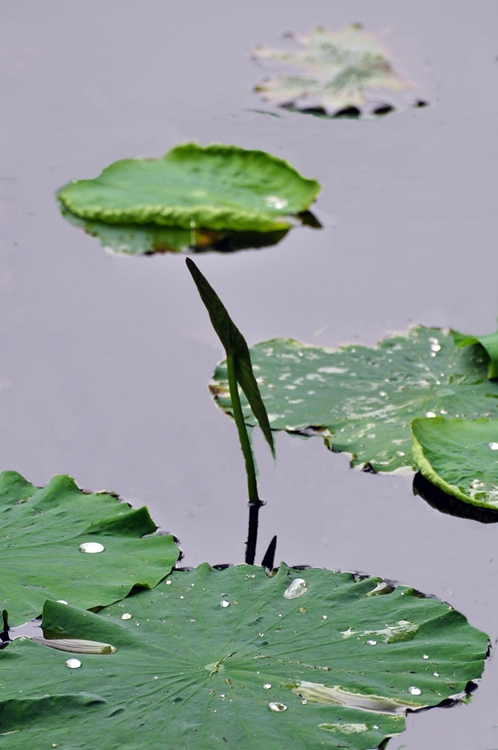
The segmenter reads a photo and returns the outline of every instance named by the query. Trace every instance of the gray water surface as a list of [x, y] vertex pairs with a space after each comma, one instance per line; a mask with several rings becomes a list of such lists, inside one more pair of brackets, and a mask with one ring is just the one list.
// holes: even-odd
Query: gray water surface
[[[325, 186], [314, 210], [325, 229], [296, 228], [277, 247], [228, 255], [205, 254], [197, 260], [250, 343], [282, 335], [329, 347], [351, 341], [373, 344], [387, 333], [418, 323], [480, 333], [493, 332], [498, 308], [498, 151], [498, 6], [495, 2], [368, 0], [191, 0], [184, 4], [166, 0], [1, 0], [0, 224], [0, 468], [17, 470], [36, 485], [43, 485], [56, 473], [69, 473], [84, 489], [113, 489], [137, 505], [146, 503], [157, 523], [179, 536], [187, 564], [242, 562], [246, 532], [245, 475], [234, 425], [214, 406], [205, 387], [222, 352], [181, 256], [121, 257], [107, 255], [97, 241], [61, 219], [53, 192], [71, 179], [92, 178], [114, 160], [135, 156], [159, 157], [177, 143], [220, 141], [273, 152]], [[261, 513], [259, 560], [274, 533], [278, 534], [277, 560], [368, 573], [399, 581], [446, 600], [497, 641], [498, 635], [498, 527], [443, 515], [412, 494], [410, 477], [371, 476], [348, 469], [347, 458], [328, 453], [317, 438], [305, 441], [279, 434], [275, 466], [260, 436], [256, 436], [262, 495], [268, 503]], [[373, 121], [327, 120], [280, 111], [280, 118], [252, 111], [270, 109], [251, 90], [266, 72], [249, 58], [255, 44], [278, 45], [281, 31], [305, 31], [320, 24], [335, 30], [355, 20], [382, 34], [400, 69], [432, 104]], [[389, 742], [392, 750], [489, 750], [498, 749], [498, 670], [492, 657], [470, 705], [407, 716], [407, 732]]]

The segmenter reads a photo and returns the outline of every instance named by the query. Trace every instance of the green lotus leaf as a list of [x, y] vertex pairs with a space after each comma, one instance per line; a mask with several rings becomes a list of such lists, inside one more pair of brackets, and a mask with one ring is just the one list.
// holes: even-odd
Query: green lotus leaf
[[[62, 748], [76, 745], [83, 750], [146, 747], [151, 750], [167, 747], [192, 750], [218, 747], [311, 750], [325, 747], [367, 750], [405, 729], [405, 711], [436, 705], [449, 698], [462, 695], [468, 683], [481, 675], [488, 647], [488, 636], [470, 626], [463, 616], [444, 603], [402, 586], [388, 586], [376, 578], [366, 578], [320, 569], [296, 570], [282, 564], [276, 575], [269, 578], [261, 567], [242, 565], [219, 571], [204, 564], [192, 571], [175, 571], [152, 591], [134, 592], [130, 597], [95, 614], [47, 601], [42, 626], [56, 639], [70, 636], [113, 644], [116, 653], [78, 654], [73, 668], [65, 667], [69, 654], [20, 638], [1, 651], [0, 745], [12, 750], [52, 743]], [[55, 696], [66, 701], [71, 721], [55, 706], [51, 716], [39, 714], [37, 702]], [[76, 714], [75, 694], [87, 697]]]
[[[81, 491], [69, 476], [56, 476], [43, 489], [36, 488], [15, 471], [0, 472], [0, 510], [2, 534], [0, 541], [0, 608], [8, 610], [11, 624], [18, 624], [41, 613], [46, 598], [61, 599], [83, 608], [98, 608], [124, 598], [134, 586], [153, 587], [171, 571], [179, 556], [179, 550], [171, 535], [144, 536], [153, 534], [157, 529], [146, 508], [132, 510], [114, 496], [106, 493], [88, 494]], [[97, 544], [94, 550], [103, 549], [99, 552], [89, 554], [80, 550], [80, 545]]]
[[483, 419], [470, 421], [437, 417], [432, 419], [424, 418], [414, 419], [412, 423], [413, 454], [419, 470], [428, 480], [448, 494], [452, 495], [465, 502], [479, 507], [498, 510], [498, 420]]
[[306, 210], [322, 188], [317, 181], [304, 178], [287, 162], [268, 153], [215, 143], [204, 147], [194, 143], [187, 143], [174, 148], [160, 159], [128, 159], [112, 163], [98, 178], [70, 183], [59, 190], [58, 197], [69, 210], [81, 218], [115, 224], [153, 224], [187, 230], [196, 229], [272, 232], [287, 229], [293, 224], [290, 216]]
[[[362, 114], [385, 114], [403, 104], [392, 100], [392, 93], [412, 88], [393, 68], [386, 51], [373, 36], [362, 30], [358, 24], [353, 24], [338, 32], [332, 32], [320, 27], [306, 35], [286, 34], [296, 41], [300, 48], [295, 50], [256, 48], [253, 56], [257, 61], [278, 62], [286, 74], [265, 80], [255, 88], [266, 100], [297, 110], [319, 112], [330, 115], [352, 114], [358, 117]], [[386, 92], [391, 91], [391, 98]]]
[[498, 331], [492, 334], [477, 337], [475, 336], [462, 334], [456, 331], [451, 331], [456, 345], [460, 347], [465, 347], [471, 345], [480, 345], [484, 350], [489, 358], [488, 367], [488, 379], [498, 378]]
[[[487, 356], [481, 348], [458, 349], [450, 333], [437, 329], [415, 327], [407, 332], [388, 337], [374, 347], [348, 345], [338, 351], [315, 346], [308, 346], [289, 339], [277, 339], [258, 344], [250, 349], [250, 356], [272, 429], [306, 436], [321, 435], [330, 450], [351, 454], [352, 467], [366, 467], [381, 472], [414, 470], [410, 424], [415, 417], [443, 415], [464, 419], [498, 418], [498, 384], [487, 379]], [[231, 415], [231, 408], [225, 367], [224, 362], [217, 367], [210, 388], [219, 406]], [[243, 408], [249, 425], [256, 423], [246, 402]]]
[[105, 222], [83, 219], [70, 211], [59, 201], [63, 217], [74, 226], [80, 227], [88, 234], [98, 239], [106, 251], [119, 254], [140, 255], [158, 253], [179, 253], [187, 250], [204, 251], [233, 252], [249, 248], [260, 248], [274, 245], [281, 241], [287, 233], [287, 229], [271, 232], [241, 232], [217, 231], [202, 229], [182, 229], [175, 227], [166, 227], [155, 224], [109, 224]]

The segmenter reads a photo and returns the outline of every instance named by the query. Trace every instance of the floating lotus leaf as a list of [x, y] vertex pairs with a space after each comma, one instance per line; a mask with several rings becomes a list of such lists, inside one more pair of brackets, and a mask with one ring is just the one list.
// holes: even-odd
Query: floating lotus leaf
[[498, 510], [498, 420], [477, 420], [471, 421], [439, 417], [431, 419], [423, 418], [414, 419], [412, 424], [413, 454], [420, 472], [430, 481], [445, 492], [467, 503], [484, 508]]
[[215, 231], [270, 232], [285, 230], [292, 226], [293, 221], [289, 216], [305, 211], [321, 190], [320, 184], [314, 180], [304, 178], [287, 162], [268, 153], [221, 144], [213, 144], [203, 147], [192, 142], [174, 148], [160, 159], [128, 159], [112, 163], [98, 178], [70, 183], [58, 191], [58, 198], [74, 214], [85, 219], [113, 224], [154, 224], [186, 230], [201, 228]]
[[[179, 550], [171, 535], [145, 536], [153, 534], [157, 529], [146, 508], [134, 510], [108, 493], [89, 494], [83, 493], [69, 476], [56, 476], [43, 489], [36, 488], [15, 472], [0, 472], [0, 510], [2, 534], [0, 540], [0, 608], [8, 610], [11, 624], [18, 624], [41, 613], [46, 598], [61, 599], [83, 608], [98, 608], [124, 598], [134, 586], [153, 587], [171, 571], [179, 556]], [[98, 545], [90, 548], [90, 554], [80, 550], [80, 545]]]
[[285, 106], [305, 111], [321, 111], [329, 115], [345, 114], [359, 116], [363, 113], [385, 114], [398, 106], [392, 99], [392, 93], [412, 88], [393, 68], [386, 51], [373, 36], [362, 30], [358, 24], [353, 24], [338, 32], [332, 32], [320, 27], [308, 34], [300, 35], [288, 34], [300, 45], [301, 49], [291, 50], [256, 48], [254, 58], [261, 61], [277, 61], [287, 74], [268, 79], [259, 84], [255, 90], [261, 93], [264, 99]]
[[471, 345], [477, 345], [482, 347], [486, 353], [489, 359], [488, 366], [488, 379], [498, 378], [498, 332], [492, 334], [481, 336], [475, 336], [462, 334], [456, 331], [452, 331], [455, 343], [460, 347], [465, 347]]
[[202, 564], [192, 572], [175, 571], [152, 591], [141, 591], [95, 615], [48, 601], [43, 613], [43, 626], [53, 639], [71, 636], [112, 644], [117, 652], [104, 654], [76, 654], [80, 668], [65, 667], [68, 654], [27, 640], [15, 640], [0, 653], [2, 680], [0, 722], [3, 744], [9, 750], [51, 746], [106, 750], [117, 748], [220, 748], [317, 750], [321, 747], [367, 749], [404, 730], [406, 711], [432, 706], [464, 692], [469, 681], [480, 677], [488, 647], [488, 636], [470, 626], [462, 615], [436, 599], [423, 597], [411, 588], [387, 586], [379, 580], [319, 569], [295, 570], [282, 564], [275, 577], [268, 577], [262, 568], [242, 565], [219, 571]]
[[[288, 339], [277, 339], [258, 344], [250, 349], [251, 359], [272, 428], [306, 436], [321, 435], [330, 450], [351, 454], [351, 466], [372, 467], [375, 471], [414, 470], [410, 424], [415, 417], [446, 415], [455, 418], [475, 419], [492, 417], [498, 418], [498, 384], [487, 379], [487, 356], [481, 348], [458, 349], [450, 334], [441, 330], [417, 327], [384, 339], [375, 347], [348, 345], [338, 351], [299, 343]], [[224, 362], [216, 369], [211, 388], [218, 404], [230, 415], [231, 407]], [[244, 409], [249, 424], [255, 423], [246, 403]]]

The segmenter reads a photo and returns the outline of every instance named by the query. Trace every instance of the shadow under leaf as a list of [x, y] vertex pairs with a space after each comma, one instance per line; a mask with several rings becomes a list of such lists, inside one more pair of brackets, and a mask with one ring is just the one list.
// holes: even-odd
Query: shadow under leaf
[[[288, 229], [266, 232], [255, 232], [217, 231], [199, 228], [187, 229], [161, 226], [154, 224], [112, 224], [104, 222], [84, 219], [69, 211], [63, 204], [59, 203], [61, 214], [72, 225], [83, 229], [86, 233], [98, 239], [105, 250], [112, 253], [134, 255], [149, 255], [157, 253], [212, 252], [229, 253], [247, 249], [258, 249], [276, 245], [287, 235]], [[318, 229], [323, 227], [316, 217], [308, 210], [295, 216], [303, 225]]]
[[419, 496], [435, 509], [443, 513], [459, 518], [474, 520], [485, 524], [494, 523], [498, 523], [498, 511], [484, 509], [466, 503], [453, 496], [446, 493], [442, 490], [434, 485], [419, 472], [416, 472], [413, 482], [413, 494]]

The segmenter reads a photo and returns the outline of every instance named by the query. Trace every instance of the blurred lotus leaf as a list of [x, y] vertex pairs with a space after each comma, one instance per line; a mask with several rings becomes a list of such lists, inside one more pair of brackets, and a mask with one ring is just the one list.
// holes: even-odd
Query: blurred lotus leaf
[[[413, 90], [413, 86], [405, 80], [394, 70], [386, 51], [372, 35], [362, 30], [361, 24], [353, 24], [340, 31], [332, 32], [320, 27], [305, 35], [286, 34], [300, 45], [302, 49], [290, 50], [257, 47], [253, 56], [258, 61], [277, 61], [289, 74], [284, 74], [265, 80], [255, 88], [265, 99], [290, 108], [322, 115], [359, 117], [363, 115], [382, 115], [407, 105], [406, 94], [401, 98], [394, 96], [395, 92]], [[423, 106], [425, 102], [417, 101], [414, 106]]]

